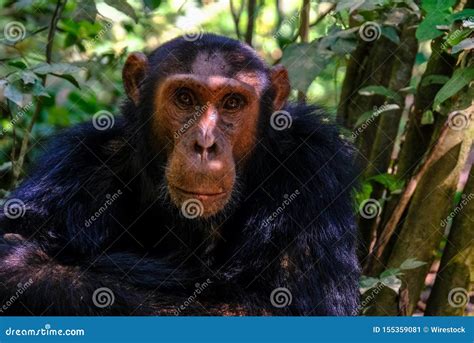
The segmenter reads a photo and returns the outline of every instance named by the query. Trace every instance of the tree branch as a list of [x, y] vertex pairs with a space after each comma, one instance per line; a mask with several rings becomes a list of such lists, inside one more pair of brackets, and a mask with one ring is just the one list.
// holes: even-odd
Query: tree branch
[[372, 252], [369, 256], [366, 266], [366, 270], [370, 269], [374, 257], [380, 258], [387, 244], [395, 231], [397, 226], [411, 199], [419, 183], [429, 168], [437, 158], [445, 140], [449, 129], [448, 123], [449, 119], [448, 120], [443, 127], [436, 142], [427, 155], [426, 162], [422, 160], [419, 169], [410, 180], [401, 196], [398, 204], [384, 228]]
[[[25, 131], [21, 145], [18, 158], [16, 161], [12, 160], [12, 167], [13, 171], [12, 180], [12, 185], [15, 185], [19, 178], [27, 151], [30, 135], [36, 121], [41, 111], [42, 105], [42, 101], [40, 97], [38, 97], [37, 103], [36, 107], [29, 124]], [[48, 37], [45, 54], [47, 63], [51, 63], [52, 57], [52, 50], [53, 46], [54, 38], [56, 32], [58, 20], [59, 20], [67, 0], [64, 1], [58, 0], [51, 20], [49, 28]], [[46, 74], [42, 79], [42, 85], [45, 86], [46, 82]]]
[[247, 29], [245, 37], [245, 41], [248, 45], [252, 46], [252, 41], [254, 28], [255, 20], [255, 16], [256, 0], [249, 0], [248, 3], [248, 16]]

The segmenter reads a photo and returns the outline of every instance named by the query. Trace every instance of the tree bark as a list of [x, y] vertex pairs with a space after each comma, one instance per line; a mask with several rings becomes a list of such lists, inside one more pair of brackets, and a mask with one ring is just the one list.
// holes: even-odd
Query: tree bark
[[[434, 252], [439, 246], [444, 233], [443, 221], [449, 214], [461, 171], [465, 164], [474, 138], [474, 122], [467, 122], [467, 127], [462, 130], [449, 129], [441, 149], [439, 149], [435, 161], [420, 181], [412, 200], [400, 233], [389, 259], [387, 268], [398, 268], [407, 258], [415, 258], [427, 264], [413, 270], [406, 270], [402, 278], [403, 282], [402, 291], [408, 292], [408, 302], [405, 307], [408, 315], [413, 313], [423, 287], [425, 278], [434, 259]], [[398, 315], [397, 297], [394, 292], [386, 292], [379, 295], [370, 313], [377, 315]], [[466, 108], [465, 103], [473, 98], [470, 89], [457, 95], [458, 101], [451, 106], [452, 111]], [[472, 105], [467, 111], [472, 114]]]
[[[469, 291], [474, 290], [474, 181], [474, 169], [471, 168], [468, 182], [463, 193], [463, 197], [459, 205], [454, 209], [454, 213], [459, 211], [453, 222], [448, 238], [434, 286], [428, 300], [425, 315], [436, 316], [461, 316], [463, 315], [469, 299]], [[474, 145], [470, 155], [474, 155]]]

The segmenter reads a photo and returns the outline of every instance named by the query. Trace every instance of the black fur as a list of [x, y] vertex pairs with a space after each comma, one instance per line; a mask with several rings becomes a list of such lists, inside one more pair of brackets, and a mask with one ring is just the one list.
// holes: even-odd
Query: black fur
[[[1, 213], [0, 232], [5, 235], [0, 241], [0, 314], [69, 315], [162, 314], [196, 314], [353, 315], [357, 313], [359, 272], [355, 249], [356, 239], [351, 195], [355, 178], [351, 147], [340, 138], [336, 128], [324, 122], [324, 112], [316, 107], [289, 104], [285, 108], [292, 116], [291, 127], [280, 132], [270, 127], [272, 88], [263, 96], [258, 142], [247, 163], [237, 171], [239, 188], [225, 212], [209, 220], [186, 219], [171, 205], [164, 186], [164, 154], [151, 150], [149, 124], [153, 91], [161, 75], [187, 69], [197, 52], [206, 49], [223, 51], [238, 71], [241, 67], [269, 71], [262, 61], [236, 40], [205, 34], [199, 41], [189, 42], [179, 39], [169, 42], [150, 55], [152, 70], [142, 86], [141, 106], [137, 108], [128, 99], [111, 129], [99, 132], [89, 122], [73, 128], [55, 138], [33, 172], [10, 197], [24, 202], [26, 211], [20, 218], [11, 219]], [[286, 287], [292, 294], [292, 303], [282, 308], [271, 306], [270, 295], [276, 287]], [[94, 291], [105, 286], [114, 292], [115, 302], [110, 306], [101, 308], [94, 305], [92, 299]], [[89, 218], [110, 199], [115, 199], [95, 221]], [[11, 302], [19, 283], [23, 285], [31, 279], [32, 284]], [[207, 285], [195, 298], [190, 298], [202, 285]], [[283, 210], [279, 209], [287, 199], [292, 199]]]

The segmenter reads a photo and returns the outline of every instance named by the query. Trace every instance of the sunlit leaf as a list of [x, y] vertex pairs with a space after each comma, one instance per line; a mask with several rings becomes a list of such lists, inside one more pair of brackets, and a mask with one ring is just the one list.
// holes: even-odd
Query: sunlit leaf
[[15, 86], [14, 85], [10, 83], [6, 85], [4, 92], [4, 96], [19, 106], [23, 106], [24, 98], [24, 96], [22, 92]]
[[288, 70], [291, 83], [294, 88], [304, 92], [306, 92], [310, 85], [314, 80], [328, 64], [333, 53], [326, 50], [319, 49], [317, 44], [313, 43], [305, 43], [293, 44], [289, 46], [284, 50], [281, 62]]
[[438, 92], [435, 97], [433, 107], [436, 109], [445, 101], [450, 98], [458, 92], [464, 87], [474, 80], [474, 66], [469, 67], [457, 69], [449, 80]]
[[105, 3], [110, 6], [125, 14], [133, 19], [134, 19], [134, 21], [138, 23], [138, 18], [132, 6], [129, 4], [124, 0], [104, 0]]
[[394, 100], [398, 103], [402, 103], [403, 101], [402, 97], [396, 92], [386, 87], [382, 86], [372, 85], [373, 86], [368, 86], [363, 88], [359, 90], [359, 94], [369, 96], [377, 95], [381, 95]]
[[416, 258], [409, 258], [406, 260], [400, 265], [400, 269], [404, 270], [408, 270], [417, 268], [421, 266], [426, 265], [426, 262], [416, 260]]

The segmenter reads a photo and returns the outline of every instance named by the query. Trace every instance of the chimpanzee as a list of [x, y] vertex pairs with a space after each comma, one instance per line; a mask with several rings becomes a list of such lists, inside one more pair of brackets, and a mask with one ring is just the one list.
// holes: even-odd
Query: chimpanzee
[[101, 110], [90, 122], [73, 127], [55, 137], [31, 173], [4, 203], [0, 223], [0, 313], [14, 315], [357, 315], [359, 269], [355, 251], [356, 241], [352, 195], [357, 173], [353, 165], [353, 149], [340, 135], [320, 108], [299, 103], [288, 103], [290, 84], [286, 69], [279, 65], [270, 68], [252, 48], [238, 41], [211, 34], [198, 37], [179, 37], [164, 44], [149, 55], [131, 53], [122, 71], [126, 97], [119, 117]]

